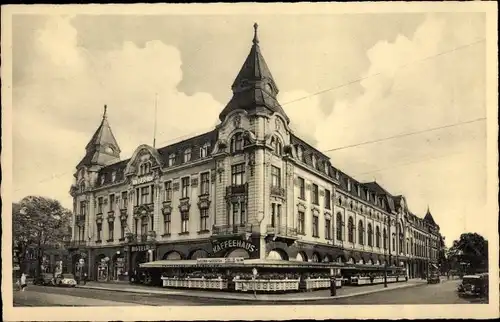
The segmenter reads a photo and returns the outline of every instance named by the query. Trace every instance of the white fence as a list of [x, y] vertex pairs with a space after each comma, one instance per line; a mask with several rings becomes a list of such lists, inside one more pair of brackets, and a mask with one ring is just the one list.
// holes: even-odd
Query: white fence
[[163, 287], [182, 288], [186, 288], [209, 289], [215, 289], [222, 290], [228, 288], [228, 284], [227, 280], [221, 279], [216, 279], [194, 278], [174, 278], [162, 277], [163, 283]]
[[256, 291], [277, 292], [299, 290], [299, 280], [292, 279], [270, 280], [258, 280], [260, 279], [252, 280], [244, 280], [234, 279], [235, 286], [235, 290], [244, 292], [249, 291]]

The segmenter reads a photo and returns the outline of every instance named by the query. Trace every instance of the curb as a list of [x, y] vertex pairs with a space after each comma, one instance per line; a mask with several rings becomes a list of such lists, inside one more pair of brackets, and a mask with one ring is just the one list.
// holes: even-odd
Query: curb
[[263, 301], [286, 302], [308, 301], [323, 300], [327, 299], [332, 300], [343, 298], [347, 298], [381, 292], [424, 285], [427, 283], [417, 283], [415, 284], [405, 284], [389, 288], [384, 288], [359, 292], [350, 294], [340, 295], [334, 297], [328, 296], [315, 297], [297, 298], [270, 298], [266, 295], [255, 298], [251, 295], [243, 298], [238, 297], [234, 297], [218, 294], [186, 294], [186, 292], [178, 291], [166, 291], [168, 292], [157, 290], [143, 290], [126, 288], [122, 289], [108, 287], [92, 286], [77, 286], [77, 288], [81, 288], [122, 292], [144, 294], [151, 294], [181, 296], [183, 297], [200, 298], [221, 299], [226, 300], [249, 301]]

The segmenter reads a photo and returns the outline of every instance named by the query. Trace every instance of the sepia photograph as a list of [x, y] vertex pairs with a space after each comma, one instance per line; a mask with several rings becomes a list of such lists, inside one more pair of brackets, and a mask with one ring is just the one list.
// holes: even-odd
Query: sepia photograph
[[[9, 320], [80, 320], [112, 319], [150, 319], [141, 315], [151, 311], [152, 319], [246, 319], [242, 312], [251, 311], [276, 320], [296, 318], [362, 318], [375, 307], [383, 317], [406, 318], [414, 316], [432, 318], [465, 313], [498, 318], [499, 301], [498, 218], [497, 31], [497, 3], [383, 3], [150, 5], [7, 6], [2, 8], [2, 152], [3, 297]], [[28, 312], [37, 307], [44, 316]], [[292, 308], [310, 307], [299, 313]], [[170, 311], [156, 310], [168, 306]]]

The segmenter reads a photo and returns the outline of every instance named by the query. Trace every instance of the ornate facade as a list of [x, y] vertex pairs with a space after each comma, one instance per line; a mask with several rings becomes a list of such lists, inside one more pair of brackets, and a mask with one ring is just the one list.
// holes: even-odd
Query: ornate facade
[[220, 123], [210, 132], [158, 149], [145, 145], [139, 146], [130, 159], [121, 160], [119, 147], [108, 122], [106, 111], [99, 127], [87, 146], [85, 155], [77, 167], [71, 191], [74, 202], [72, 250], [73, 266], [84, 256], [90, 278], [123, 278], [142, 262], [159, 259], [188, 259], [226, 256], [307, 261], [336, 261], [373, 264], [405, 265], [411, 278], [424, 273], [429, 265], [437, 262], [441, 236], [430, 212], [422, 219], [410, 212], [403, 196], [392, 195], [375, 182], [361, 183], [334, 167], [327, 156], [296, 136], [290, 129], [290, 120], [277, 100], [278, 88], [262, 55], [255, 25], [255, 34], [250, 52], [232, 86], [233, 96], [220, 115]]

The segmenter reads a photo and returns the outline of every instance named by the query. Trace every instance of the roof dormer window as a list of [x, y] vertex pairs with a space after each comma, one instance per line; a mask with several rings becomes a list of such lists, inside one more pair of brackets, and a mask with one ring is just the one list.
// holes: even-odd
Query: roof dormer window
[[271, 141], [271, 144], [273, 148], [275, 153], [279, 155], [282, 155], [282, 146], [281, 142], [277, 137], [273, 137]]
[[105, 174], [101, 175], [100, 182], [101, 185], [103, 185], [105, 180], [105, 175], [103, 175]]
[[116, 180], [116, 171], [113, 171], [112, 174], [112, 182], [115, 182]]
[[211, 143], [207, 142], [201, 147], [200, 152], [200, 157], [203, 158], [207, 157], [209, 153], [210, 145], [210, 144]]
[[303, 161], [303, 150], [302, 146], [298, 145], [300, 146], [297, 146], [297, 156], [299, 160]]
[[347, 179], [347, 188], [350, 193], [351, 190], [351, 183], [350, 179]]
[[313, 154], [311, 154], [312, 165], [314, 169], [315, 168], [316, 170], [317, 163], [316, 156]]
[[168, 164], [168, 166], [172, 166], [175, 165], [175, 160], [176, 156], [175, 153], [173, 153], [169, 155]]
[[184, 152], [184, 163], [186, 163], [190, 161], [191, 161], [191, 148], [187, 148]]

